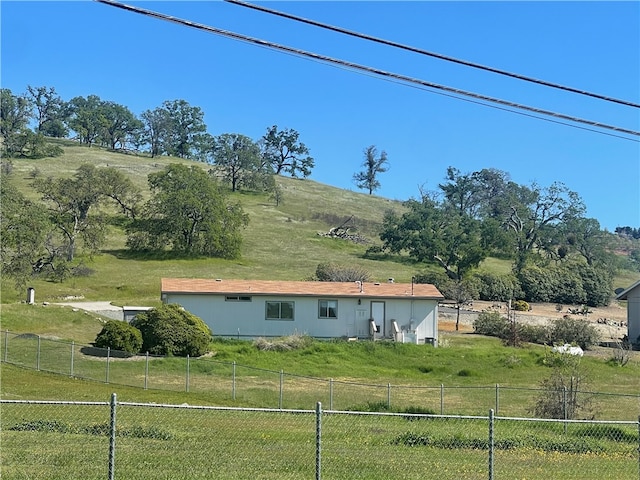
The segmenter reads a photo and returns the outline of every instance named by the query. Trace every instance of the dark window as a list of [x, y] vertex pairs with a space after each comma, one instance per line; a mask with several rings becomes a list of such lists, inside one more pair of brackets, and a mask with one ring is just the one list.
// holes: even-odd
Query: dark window
[[337, 318], [338, 316], [337, 312], [338, 308], [338, 300], [319, 300], [319, 318]]
[[231, 296], [226, 296], [225, 299], [227, 301], [234, 301], [247, 302], [251, 302], [252, 299], [251, 296], [247, 296], [229, 295]]
[[268, 301], [266, 303], [266, 320], [294, 320], [294, 302]]

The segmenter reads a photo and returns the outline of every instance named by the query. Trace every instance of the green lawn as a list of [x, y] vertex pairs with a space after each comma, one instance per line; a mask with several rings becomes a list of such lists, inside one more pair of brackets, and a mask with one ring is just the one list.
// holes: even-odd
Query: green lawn
[[[316, 430], [317, 421], [314, 412], [216, 410], [190, 407], [186, 405], [120, 404], [116, 410], [115, 478], [140, 479], [152, 478], [173, 479], [222, 478], [227, 479], [315, 478], [317, 442], [321, 437], [321, 472], [324, 479], [421, 479], [437, 470], [439, 479], [487, 479], [489, 461], [489, 424], [487, 418], [421, 418], [392, 415], [371, 415], [325, 412], [320, 421], [321, 431]], [[496, 478], [542, 479], [547, 478], [635, 478], [637, 474], [637, 424], [602, 425], [598, 424], [550, 424], [497, 419], [494, 428]], [[2, 478], [69, 478], [104, 479], [108, 468], [108, 401], [100, 405], [2, 404]]]

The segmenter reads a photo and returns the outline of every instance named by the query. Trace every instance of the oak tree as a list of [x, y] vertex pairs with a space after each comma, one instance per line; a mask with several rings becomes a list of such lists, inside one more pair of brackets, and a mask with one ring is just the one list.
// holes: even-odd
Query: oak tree
[[214, 163], [222, 169], [224, 179], [231, 185], [232, 191], [237, 191], [242, 185], [251, 185], [253, 177], [261, 173], [261, 162], [260, 153], [258, 145], [245, 135], [237, 134], [222, 134], [214, 138], [212, 155]]
[[148, 175], [151, 197], [129, 228], [127, 244], [133, 251], [161, 251], [167, 248], [179, 254], [231, 258], [239, 257], [242, 240], [240, 230], [248, 224], [248, 218], [239, 204], [231, 204], [227, 199], [224, 189], [209, 175], [199, 167], [189, 167], [178, 164], [171, 164], [161, 171]]
[[289, 173], [292, 177], [296, 177], [300, 174], [305, 178], [311, 174], [311, 170], [314, 166], [314, 160], [309, 154], [309, 150], [304, 143], [299, 141], [299, 133], [292, 129], [278, 130], [277, 124], [268, 128], [266, 134], [261, 138], [263, 161], [272, 167], [274, 172], [279, 175], [284, 172]]

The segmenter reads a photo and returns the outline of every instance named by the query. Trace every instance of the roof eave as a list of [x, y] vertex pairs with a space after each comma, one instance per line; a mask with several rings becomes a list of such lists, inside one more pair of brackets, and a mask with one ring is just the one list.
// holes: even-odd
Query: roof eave
[[640, 280], [638, 280], [632, 285], [626, 289], [616, 296], [616, 300], [627, 300], [627, 294], [633, 290], [637, 287], [640, 286]]

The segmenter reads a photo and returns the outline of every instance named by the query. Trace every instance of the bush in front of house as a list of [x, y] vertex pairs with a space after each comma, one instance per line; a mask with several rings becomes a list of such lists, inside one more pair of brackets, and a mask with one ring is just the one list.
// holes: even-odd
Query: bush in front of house
[[517, 323], [517, 333], [520, 340], [524, 342], [540, 344], [545, 345], [550, 343], [550, 332], [548, 327], [544, 325], [534, 325], [522, 323]]
[[131, 325], [140, 330], [143, 340], [142, 351], [158, 355], [190, 356], [195, 357], [200, 356], [207, 352], [212, 336], [212, 332], [203, 320], [187, 311], [177, 304], [168, 304], [136, 315]]
[[254, 341], [254, 345], [258, 350], [267, 351], [287, 351], [303, 349], [309, 346], [313, 343], [313, 338], [307, 335], [293, 334], [288, 336], [271, 339], [268, 339], [261, 337]]
[[99, 348], [110, 348], [114, 350], [122, 351], [130, 353], [138, 353], [143, 343], [141, 331], [126, 322], [117, 320], [109, 320], [98, 334], [95, 340], [94, 345]]
[[[516, 322], [515, 327], [515, 334], [517, 339], [524, 342], [548, 345], [568, 343], [578, 345], [585, 350], [599, 342], [599, 334], [596, 328], [586, 320], [566, 316], [563, 318], [554, 320], [550, 325], [534, 325]], [[499, 338], [506, 341], [514, 334], [511, 323], [497, 311], [489, 310], [480, 313], [473, 325], [475, 333]]]
[[493, 310], [488, 310], [480, 313], [473, 324], [474, 332], [481, 335], [493, 336], [500, 338], [506, 338], [510, 328], [510, 322], [500, 314], [500, 312]]
[[586, 320], [573, 318], [569, 316], [564, 316], [563, 318], [554, 320], [549, 328], [550, 333], [549, 337], [550, 343], [557, 344], [575, 344], [586, 350], [590, 347], [597, 344], [600, 338], [598, 331], [591, 323]]

